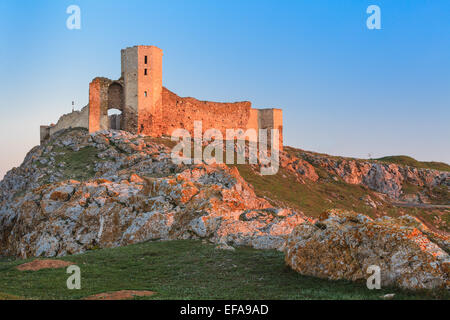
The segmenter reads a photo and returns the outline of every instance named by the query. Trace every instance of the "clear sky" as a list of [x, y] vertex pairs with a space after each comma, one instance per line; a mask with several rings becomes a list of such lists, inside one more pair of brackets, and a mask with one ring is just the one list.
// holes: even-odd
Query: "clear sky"
[[[0, 178], [8, 170], [20, 164], [28, 150], [39, 143], [39, 125], [57, 121], [60, 115], [71, 111], [71, 101], [75, 100], [77, 110], [88, 103], [88, 83], [97, 75], [117, 79], [120, 75], [120, 49], [138, 44], [155, 45], [164, 50], [163, 85], [178, 94], [216, 101], [252, 100], [253, 107], [276, 107], [284, 109], [284, 144], [318, 152], [363, 158], [405, 154], [423, 160], [450, 161], [450, 0], [400, 0], [392, 1], [370, 0], [311, 0], [275, 1], [253, 0], [173, 0], [149, 1], [128, 0], [12, 1], [0, 0], [0, 107], [2, 124], [0, 128]], [[67, 6], [75, 4], [81, 8], [81, 30], [70, 30], [66, 28]], [[370, 30], [366, 27], [367, 7], [374, 4], [381, 8], [381, 30]]]

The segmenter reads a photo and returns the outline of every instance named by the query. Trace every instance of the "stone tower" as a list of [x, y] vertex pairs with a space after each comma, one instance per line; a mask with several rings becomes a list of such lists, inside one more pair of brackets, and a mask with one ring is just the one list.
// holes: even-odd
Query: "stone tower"
[[136, 123], [134, 132], [154, 136], [160, 134], [162, 123], [162, 59], [163, 53], [160, 48], [153, 46], [135, 46], [121, 50], [121, 75], [124, 85], [124, 96], [125, 104], [124, 109], [125, 113], [136, 114]]
[[[274, 108], [262, 109], [254, 109], [249, 101], [232, 102], [234, 103], [203, 101], [188, 97], [180, 97], [162, 86], [162, 62], [163, 52], [160, 48], [153, 46], [140, 45], [121, 49], [121, 75], [119, 79], [113, 80], [103, 77], [96, 77], [89, 85], [89, 105], [79, 111], [75, 111], [60, 118], [56, 125], [40, 127], [41, 142], [45, 142], [52, 134], [63, 129], [73, 127], [87, 127], [90, 133], [108, 129], [129, 131], [134, 134], [141, 134], [158, 137], [164, 135], [171, 136], [176, 129], [183, 129], [194, 135], [194, 124], [197, 120], [202, 123], [202, 132], [211, 129], [217, 129], [225, 138], [228, 129], [232, 130], [239, 129], [256, 131], [267, 128], [270, 135], [274, 128], [279, 135], [279, 146], [281, 151], [283, 147], [283, 127], [282, 110]], [[262, 136], [249, 132], [244, 138], [250, 140], [261, 140]], [[109, 110], [117, 110], [122, 112], [108, 115]]]

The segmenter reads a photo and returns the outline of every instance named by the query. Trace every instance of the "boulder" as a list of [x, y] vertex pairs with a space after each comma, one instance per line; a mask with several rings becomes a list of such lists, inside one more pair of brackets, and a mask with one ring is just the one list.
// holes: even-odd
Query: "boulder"
[[[331, 210], [322, 215], [316, 223], [304, 223], [296, 226], [288, 238], [285, 249], [285, 261], [293, 269], [304, 275], [313, 276], [335, 280], [344, 279], [355, 281], [367, 279], [372, 273], [367, 273], [369, 266], [375, 265], [381, 268], [381, 286], [395, 286], [406, 289], [433, 289], [449, 287], [450, 259], [449, 254], [434, 242], [415, 226], [416, 220], [409, 217], [402, 217], [397, 219], [385, 217], [374, 220], [364, 215], [351, 212], [344, 212], [336, 210]], [[442, 239], [441, 243], [448, 243], [448, 239]]]

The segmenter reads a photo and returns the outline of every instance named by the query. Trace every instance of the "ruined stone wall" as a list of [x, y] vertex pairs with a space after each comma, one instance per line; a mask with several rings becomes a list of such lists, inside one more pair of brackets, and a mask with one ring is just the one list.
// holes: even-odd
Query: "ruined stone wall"
[[64, 129], [75, 128], [79, 127], [89, 129], [89, 106], [86, 106], [79, 111], [74, 111], [70, 113], [64, 115], [59, 118], [58, 122], [54, 125], [49, 126], [45, 125], [40, 126], [40, 140], [41, 144], [45, 142], [50, 136], [59, 131]]
[[247, 101], [231, 103], [225, 103], [202, 101], [190, 97], [184, 98], [179, 96], [163, 87], [162, 99], [163, 107], [163, 125], [161, 134], [171, 135], [174, 130], [180, 128], [187, 129], [193, 136], [194, 125], [194, 121], [202, 121], [202, 130], [203, 132], [210, 128], [214, 128], [220, 130], [225, 138], [225, 129], [248, 129], [249, 121], [256, 126], [255, 113], [251, 111], [251, 103]]
[[90, 107], [86, 106], [80, 111], [74, 111], [65, 115], [61, 116], [55, 126], [50, 127], [50, 135], [54, 134], [54, 133], [63, 129], [80, 127], [84, 128], [88, 128], [89, 108]]
[[[269, 109], [255, 109], [251, 108], [251, 103], [247, 101], [231, 103], [225, 103], [202, 101], [189, 97], [181, 97], [163, 87], [162, 101], [163, 105], [163, 126], [159, 134], [171, 135], [174, 130], [180, 128], [188, 130], [193, 136], [194, 126], [194, 121], [202, 121], [202, 130], [204, 133], [207, 129], [214, 128], [221, 131], [225, 140], [226, 136], [226, 129], [254, 129], [258, 136], [258, 129], [279, 129], [279, 142], [280, 150], [282, 150], [283, 142], [282, 110], [273, 108]], [[268, 133], [268, 142], [270, 142], [271, 136], [270, 130]], [[244, 137], [248, 140], [251, 137]]]
[[40, 128], [40, 144], [42, 144], [47, 140], [50, 138], [50, 126], [45, 125], [41, 125]]
[[94, 132], [100, 130], [106, 130], [110, 128], [110, 121], [108, 117], [108, 109], [117, 109], [122, 111], [120, 129], [135, 133], [137, 130], [137, 114], [135, 108], [127, 108], [125, 104], [125, 96], [122, 79], [115, 81], [105, 78], [96, 78], [90, 83], [89, 98], [90, 107], [89, 116], [89, 131]]
[[108, 122], [104, 118], [104, 109], [107, 113], [108, 99], [108, 88], [112, 81], [106, 78], [96, 77], [89, 85], [89, 132], [96, 132], [96, 131], [108, 129]]
[[52, 135], [56, 132], [63, 129], [80, 127], [84, 128], [88, 128], [89, 107], [85, 106], [81, 111], [74, 111], [65, 115], [61, 116], [56, 125], [50, 127], [49, 133]]

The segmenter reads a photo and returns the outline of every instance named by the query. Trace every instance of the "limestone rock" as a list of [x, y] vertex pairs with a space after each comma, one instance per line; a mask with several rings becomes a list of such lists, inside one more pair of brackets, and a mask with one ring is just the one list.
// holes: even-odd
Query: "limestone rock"
[[[290, 171], [294, 172], [311, 180], [316, 181], [317, 179], [314, 167], [318, 167], [324, 169], [332, 176], [338, 176], [345, 182], [351, 184], [361, 184], [373, 190], [387, 195], [393, 199], [398, 199], [405, 195], [404, 188], [405, 183], [420, 187], [425, 187], [429, 189], [436, 187], [450, 187], [450, 172], [446, 172], [429, 169], [420, 169], [412, 167], [378, 162], [328, 156], [311, 152], [296, 150], [294, 156], [293, 152], [282, 152], [280, 159], [280, 165]], [[293, 163], [298, 162], [301, 157], [301, 167], [306, 168], [299, 170], [293, 168]], [[289, 146], [284, 149], [289, 150]]]
[[433, 242], [423, 233], [408, 222], [409, 218], [396, 219], [385, 217], [375, 220], [360, 214], [332, 210], [321, 216], [316, 224], [308, 223], [301, 224], [295, 227], [288, 239], [285, 250], [286, 255], [285, 259], [286, 263], [301, 274], [331, 279], [365, 280], [368, 276], [367, 268], [372, 265], [380, 266], [381, 271], [381, 286], [395, 286], [408, 289], [432, 289], [449, 287], [450, 263], [450, 256], [443, 249]]
[[216, 249], [223, 250], [231, 251], [235, 251], [235, 248], [225, 243], [219, 243], [216, 247]]
[[[90, 135], [86, 131], [72, 130], [53, 135], [48, 145], [33, 149], [20, 167], [9, 172], [0, 186], [0, 255], [10, 255], [23, 257], [44, 256], [58, 256], [83, 252], [95, 248], [114, 247], [152, 240], [191, 239], [205, 239], [210, 242], [236, 246], [242, 245], [268, 249], [282, 249], [286, 239], [296, 224], [305, 222], [306, 218], [301, 212], [271, 206], [267, 200], [257, 197], [252, 188], [240, 175], [236, 168], [231, 169], [225, 165], [206, 164], [190, 165], [177, 165], [172, 162], [169, 149], [144, 137], [121, 131], [101, 131]], [[63, 178], [72, 165], [62, 168], [54, 166], [56, 160], [49, 160], [48, 166], [35, 165], [42, 158], [49, 159], [55, 147], [67, 157], [74, 156], [68, 146], [82, 149], [88, 147], [91, 153], [95, 153], [92, 176], [80, 181]], [[50, 175], [55, 178], [51, 183], [44, 183], [40, 177]]]
[[319, 178], [313, 166], [308, 162], [292, 155], [287, 154], [282, 152], [280, 155], [280, 165], [296, 176], [298, 180], [302, 183], [307, 179], [316, 182]]

